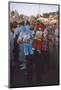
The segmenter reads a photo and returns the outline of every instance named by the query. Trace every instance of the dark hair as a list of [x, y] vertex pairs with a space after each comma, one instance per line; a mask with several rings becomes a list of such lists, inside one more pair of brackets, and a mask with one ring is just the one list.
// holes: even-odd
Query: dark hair
[[24, 21], [23, 21], [19, 23], [20, 27], [21, 25], [24, 26]]
[[13, 25], [14, 24], [10, 23], [10, 29], [12, 29]]
[[16, 28], [17, 26], [17, 22], [15, 22], [17, 21], [13, 22], [13, 28]]
[[17, 22], [10, 22], [10, 31], [13, 32], [12, 29], [17, 27]]
[[30, 25], [30, 22], [28, 21], [27, 20], [26, 25]]

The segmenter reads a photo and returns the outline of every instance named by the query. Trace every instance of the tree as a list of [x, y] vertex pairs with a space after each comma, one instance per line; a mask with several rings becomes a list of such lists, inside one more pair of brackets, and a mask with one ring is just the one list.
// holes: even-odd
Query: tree
[[49, 13], [45, 13], [44, 12], [43, 17], [48, 18], [49, 17]]
[[13, 11], [11, 11], [11, 16], [14, 16], [15, 12]]
[[15, 10], [16, 11], [11, 11], [11, 16], [15, 16], [18, 17], [19, 15], [17, 11]]

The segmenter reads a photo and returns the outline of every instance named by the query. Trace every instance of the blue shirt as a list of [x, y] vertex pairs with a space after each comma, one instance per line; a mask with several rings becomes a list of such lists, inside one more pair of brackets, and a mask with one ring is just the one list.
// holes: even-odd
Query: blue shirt
[[23, 44], [24, 50], [24, 55], [33, 54], [32, 47], [32, 43], [33, 35], [31, 31], [30, 30], [28, 25], [25, 26], [24, 25], [19, 35], [18, 40], [23, 40], [23, 43], [24, 41], [27, 42], [28, 39], [29, 41], [29, 43], [24, 43]]
[[23, 26], [21, 29], [21, 32], [20, 32], [18, 40], [21, 40], [30, 39], [30, 44], [33, 38], [33, 35], [31, 31], [30, 30], [28, 25], [25, 25], [27, 26]]

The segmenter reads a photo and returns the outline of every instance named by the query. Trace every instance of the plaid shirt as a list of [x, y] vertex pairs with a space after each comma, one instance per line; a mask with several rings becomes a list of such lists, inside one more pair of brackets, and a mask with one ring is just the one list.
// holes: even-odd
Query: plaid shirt
[[47, 38], [43, 38], [42, 40], [41, 47], [41, 51], [48, 51], [48, 39]]

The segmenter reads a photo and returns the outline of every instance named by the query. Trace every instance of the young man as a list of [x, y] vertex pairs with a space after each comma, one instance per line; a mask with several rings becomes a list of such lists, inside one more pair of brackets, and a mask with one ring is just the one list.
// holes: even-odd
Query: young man
[[17, 63], [18, 61], [19, 63], [19, 65], [17, 65], [21, 68], [19, 69], [25, 69], [25, 63], [24, 65], [25, 61], [24, 51], [24, 47], [22, 42], [21, 45], [18, 41], [18, 36], [19, 38], [20, 33], [23, 29], [24, 23], [24, 21], [22, 21], [18, 24], [20, 25], [16, 28], [16, 30], [14, 34], [14, 39], [16, 36], [16, 42], [19, 48], [18, 59]]
[[27, 74], [28, 72], [27, 76], [28, 80], [27, 78], [28, 82], [28, 84], [31, 85], [32, 83], [32, 57], [33, 53], [32, 46], [32, 42], [33, 36], [31, 30], [30, 32], [29, 22], [27, 21], [26, 25], [23, 26], [23, 28], [20, 33], [18, 38], [17, 43], [23, 44], [24, 52], [25, 58], [26, 56], [27, 69]]
[[28, 21], [27, 24], [24, 26], [23, 27], [19, 35], [17, 42], [20, 42], [21, 44], [21, 40], [24, 46], [24, 54], [25, 56], [30, 54], [31, 56], [33, 54], [32, 47], [32, 40], [33, 36], [32, 33], [29, 28]]

